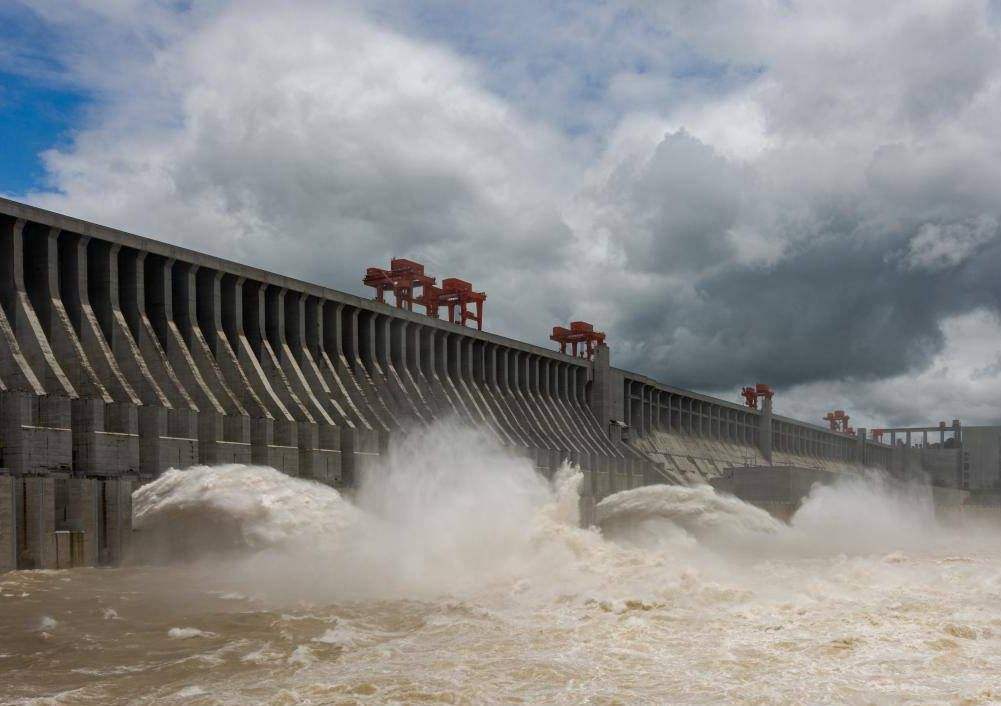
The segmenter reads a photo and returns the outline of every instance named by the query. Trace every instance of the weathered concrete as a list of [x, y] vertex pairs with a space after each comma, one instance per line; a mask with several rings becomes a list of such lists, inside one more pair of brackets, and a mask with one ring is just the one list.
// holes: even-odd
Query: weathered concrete
[[21, 547], [21, 554], [19, 558], [19, 568], [44, 569], [53, 569], [58, 568], [56, 553], [55, 530], [55, 479], [50, 477], [36, 477], [24, 477], [23, 482], [25, 542]]
[[20, 530], [16, 503], [20, 480], [8, 474], [0, 473], [0, 572], [10, 571], [18, 568], [18, 549]]
[[82, 533], [82, 544], [79, 562], [74, 561], [74, 565], [91, 566], [96, 565], [99, 559], [98, 532], [101, 521], [101, 481], [89, 478], [71, 478], [66, 480], [67, 488], [67, 499], [65, 519], [60, 528]]

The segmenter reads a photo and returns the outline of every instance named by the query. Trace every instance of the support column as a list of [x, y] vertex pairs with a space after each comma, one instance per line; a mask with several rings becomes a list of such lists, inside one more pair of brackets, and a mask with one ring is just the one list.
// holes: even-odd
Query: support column
[[0, 474], [0, 573], [17, 569], [19, 527], [16, 506], [18, 500], [19, 482], [14, 476], [7, 474]]
[[378, 433], [388, 433], [389, 427], [366, 394], [352, 370], [345, 353], [343, 323], [345, 305], [336, 301], [324, 300], [319, 302], [318, 317], [321, 328], [319, 336], [320, 344], [318, 348], [319, 357], [318, 362], [335, 395], [352, 415], [353, 420], [359, 429], [369, 428]]
[[[90, 267], [88, 255], [90, 238], [63, 232], [59, 238], [59, 275], [61, 299], [78, 337], [85, 355], [105, 388], [118, 405], [140, 405], [139, 397], [122, 372], [100, 327], [97, 316], [91, 301], [88, 271]], [[134, 432], [134, 429], [115, 429], [115, 431]]]
[[301, 293], [269, 285], [267, 292], [267, 311], [266, 328], [273, 355], [273, 363], [279, 366], [280, 377], [288, 388], [288, 395], [299, 401], [309, 418], [298, 420], [299, 454], [299, 474], [330, 485], [339, 484], [341, 476], [340, 432], [317, 394], [323, 395], [322, 387], [314, 390], [299, 364], [299, 359], [303, 357], [303, 330], [305, 323], [305, 309], [302, 305]]
[[58, 567], [56, 552], [55, 521], [55, 479], [50, 477], [40, 477], [36, 476], [23, 478], [25, 504], [24, 517], [27, 541], [20, 568], [47, 569], [54, 569]]
[[590, 407], [600, 426], [606, 434], [611, 435], [612, 409], [612, 398], [609, 347], [603, 343], [597, 346], [591, 362], [591, 382]]
[[759, 448], [764, 459], [767, 465], [772, 465], [773, 460], [772, 453], [772, 399], [766, 396], [761, 398], [762, 404], [761, 410], [759, 416]]
[[[261, 365], [261, 357], [265, 355], [264, 307], [259, 295], [259, 284], [255, 282], [248, 283], [243, 277], [234, 277], [224, 280], [232, 300], [231, 307], [235, 316], [233, 336], [239, 365], [243, 372], [247, 384], [266, 407], [269, 417], [268, 424], [263, 426], [256, 422], [251, 433], [256, 463], [263, 463], [291, 475], [298, 475], [299, 469], [297, 429], [293, 415], [280, 398]], [[258, 460], [263, 451], [265, 458]]]
[[83, 539], [82, 566], [96, 566], [99, 561], [99, 545], [100, 481], [92, 478], [71, 478], [67, 481], [67, 524], [70, 529], [82, 532]]
[[59, 248], [60, 228], [45, 228], [31, 232], [31, 237], [25, 241], [25, 282], [29, 299], [34, 307], [40, 323], [53, 352], [79, 396], [99, 399], [109, 404], [113, 399], [86, 355], [64, 302], [60, 289], [61, 280]]
[[104, 529], [105, 541], [102, 547], [101, 563], [116, 565], [128, 557], [132, 536], [132, 495], [134, 480], [128, 476], [116, 479], [110, 479], [102, 482], [104, 517]]
[[8, 320], [22, 354], [47, 394], [65, 397], [74, 398], [77, 394], [52, 350], [43, 328], [28, 297], [24, 275], [24, 250], [23, 233], [26, 223], [22, 218], [12, 222], [0, 222], [0, 294]]

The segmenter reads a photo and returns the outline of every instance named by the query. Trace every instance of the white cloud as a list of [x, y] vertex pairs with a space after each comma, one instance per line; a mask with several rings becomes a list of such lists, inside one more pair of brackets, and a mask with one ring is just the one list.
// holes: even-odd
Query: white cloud
[[[132, 80], [144, 89], [116, 92], [89, 129], [82, 131], [69, 149], [49, 152], [45, 163], [58, 191], [30, 193], [30, 200], [47, 207], [358, 292], [364, 268], [404, 254], [426, 260], [439, 276], [461, 275], [492, 291], [496, 321], [517, 308], [494, 305], [499, 289], [510, 290], [511, 272], [494, 269], [495, 258], [520, 263], [526, 277], [548, 263], [570, 236], [555, 207], [566, 188], [568, 169], [559, 137], [479, 87], [477, 69], [450, 52], [385, 30], [360, 15], [309, 4], [292, 13], [270, 3], [242, 3], [214, 15], [183, 38], [172, 38]], [[173, 95], [172, 111], [151, 122], [136, 104], [148, 96]], [[123, 112], [138, 119], [122, 121]]]
[[950, 268], [960, 264], [976, 252], [978, 247], [989, 242], [998, 236], [999, 225], [997, 220], [988, 216], [982, 216], [969, 223], [954, 223], [943, 225], [927, 223], [922, 225], [915, 236], [909, 241], [907, 259], [910, 268], [935, 271]]
[[[31, 4], [52, 30], [67, 69], [63, 79], [95, 92], [95, 108], [70, 145], [45, 156], [53, 188], [26, 195], [41, 205], [356, 292], [364, 268], [400, 254], [423, 259], [438, 276], [463, 276], [488, 291], [487, 328], [544, 344], [550, 325], [573, 318], [589, 319], [610, 333], [615, 361], [678, 385], [714, 389], [763, 380], [784, 388], [781, 399], [810, 419], [839, 394], [852, 396], [837, 406], [895, 418], [950, 415], [946, 393], [925, 401], [907, 393], [910, 377], [962, 358], [965, 370], [989, 370], [997, 355], [973, 343], [973, 331], [1001, 308], [1001, 169], [1001, 37], [982, 2], [893, 1], [600, 3], [540, 7], [535, 3], [428, 3], [422, 12], [393, 2], [216, 2], [189, 7], [144, 0], [97, 1], [70, 9], [63, 3], [37, 0]], [[975, 393], [970, 404], [987, 415]]]

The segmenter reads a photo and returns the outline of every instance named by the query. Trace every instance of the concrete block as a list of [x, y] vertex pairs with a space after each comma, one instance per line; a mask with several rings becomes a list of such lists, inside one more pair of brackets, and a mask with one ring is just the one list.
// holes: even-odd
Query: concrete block
[[81, 440], [77, 447], [78, 471], [91, 475], [115, 477], [125, 473], [138, 473], [140, 469], [139, 459], [140, 455], [139, 439], [137, 435], [102, 432], [95, 432]]
[[21, 501], [16, 491], [20, 488], [18, 482], [12, 475], [0, 474], [0, 573], [16, 569], [18, 564], [18, 538], [19, 534], [17, 520], [16, 503]]
[[182, 438], [169, 435], [171, 414], [175, 414], [175, 419], [184, 422], [176, 427], [181, 431], [190, 431], [196, 418], [186, 410], [179, 412], [174, 412], [163, 407], [145, 405], [139, 409], [140, 443], [140, 472], [143, 477], [156, 478], [169, 468], [187, 468], [198, 463], [198, 442], [196, 438]]
[[22, 473], [67, 473], [72, 469], [73, 453], [72, 433], [70, 429], [58, 429], [43, 427], [33, 427], [25, 426], [20, 429], [21, 454], [11, 458], [9, 464], [12, 469], [19, 467]]
[[139, 435], [139, 412], [141, 406], [125, 402], [114, 402], [105, 405], [105, 420], [104, 431], [116, 433]]
[[198, 413], [198, 462], [207, 465], [230, 463], [250, 464], [252, 460], [250, 437], [250, 418], [245, 416], [231, 417], [212, 411]]
[[342, 479], [342, 460], [340, 451], [332, 450], [316, 450], [312, 452], [312, 458], [310, 462], [312, 466], [310, 478], [322, 483], [333, 486], [341, 485]]
[[67, 500], [65, 529], [79, 533], [80, 537], [73, 541], [79, 541], [81, 545], [75, 552], [79, 553], [79, 562], [73, 565], [92, 566], [97, 565], [99, 558], [98, 552], [102, 494], [101, 481], [90, 478], [71, 478], [67, 481]]
[[299, 451], [298, 447], [271, 445], [266, 448], [266, 460], [263, 464], [292, 476], [299, 476]]
[[341, 484], [347, 486], [353, 485], [361, 474], [376, 468], [380, 461], [380, 437], [378, 432], [372, 429], [356, 429], [340, 429], [341, 453]]
[[0, 463], [15, 474], [69, 473], [72, 465], [72, 436], [68, 426], [51, 426], [68, 422], [70, 400], [63, 398], [33, 395], [29, 393], [7, 391], [0, 393], [0, 436], [2, 457]]
[[232, 415], [228, 414], [223, 417], [223, 434], [221, 438], [230, 442], [250, 444], [251, 439], [251, 418], [245, 415]]
[[220, 464], [224, 464], [228, 463], [248, 465], [252, 463], [252, 451], [250, 443], [241, 443], [226, 441], [217, 441], [215, 447], [215, 460], [211, 463]]
[[44, 477], [28, 477], [23, 479], [25, 507], [24, 513], [25, 523], [26, 552], [22, 556], [21, 568], [46, 569], [57, 569], [55, 530], [56, 515], [55, 504], [55, 479]]
[[256, 418], [251, 420], [251, 439], [253, 463], [268, 466], [293, 476], [299, 476], [299, 449], [297, 443], [288, 443], [289, 441], [297, 442], [297, 430], [293, 423], [286, 420], [277, 420]]
[[72, 568], [71, 550], [70, 531], [66, 530], [57, 530], [54, 534], [56, 550], [55, 549], [56, 559], [56, 564], [55, 568], [60, 569]]
[[129, 477], [102, 481], [105, 526], [104, 531], [106, 541], [101, 548], [101, 564], [117, 564], [123, 561], [129, 554], [132, 536], [132, 493], [135, 481]]

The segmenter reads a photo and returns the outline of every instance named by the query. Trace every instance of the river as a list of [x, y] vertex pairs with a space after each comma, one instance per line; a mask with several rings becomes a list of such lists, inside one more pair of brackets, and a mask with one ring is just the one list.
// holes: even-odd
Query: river
[[941, 523], [922, 489], [887, 488], [874, 476], [816, 489], [789, 524], [779, 523], [760, 510], [702, 487], [653, 486], [619, 493], [598, 506], [601, 530], [576, 527], [580, 474], [567, 466], [550, 482], [476, 431], [448, 429], [402, 441], [349, 499], [331, 489], [260, 467], [234, 465], [173, 471], [136, 492], [134, 508], [143, 564], [111, 569], [16, 572], [0, 576], [0, 704], [23, 704], [658, 703], [1001, 703], [1001, 531], [991, 525]]

